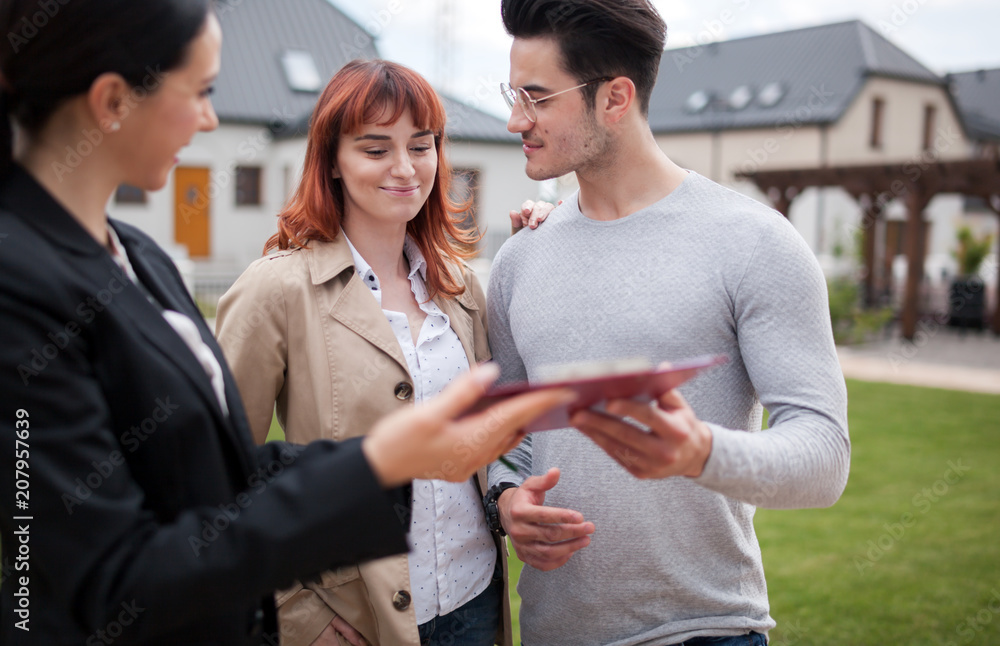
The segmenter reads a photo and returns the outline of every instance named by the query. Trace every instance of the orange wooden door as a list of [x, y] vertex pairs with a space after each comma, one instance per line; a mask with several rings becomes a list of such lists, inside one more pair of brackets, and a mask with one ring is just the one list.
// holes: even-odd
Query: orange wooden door
[[191, 258], [207, 257], [211, 254], [210, 233], [210, 196], [209, 192], [210, 170], [206, 168], [195, 168], [177, 167], [175, 171], [175, 241], [186, 246]]

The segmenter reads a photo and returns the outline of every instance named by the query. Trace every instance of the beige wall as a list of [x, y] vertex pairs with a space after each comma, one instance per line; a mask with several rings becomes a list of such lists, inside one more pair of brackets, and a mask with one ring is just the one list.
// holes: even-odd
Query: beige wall
[[[935, 136], [932, 143], [934, 152], [942, 159], [954, 159], [968, 156], [972, 146], [964, 134], [944, 88], [940, 86], [877, 78], [872, 78], [862, 89], [841, 119], [830, 128], [830, 159], [832, 164], [855, 164], [916, 161], [921, 158], [924, 135], [924, 107], [930, 104], [936, 108]], [[883, 145], [881, 149], [873, 149], [870, 145], [873, 100], [878, 97], [884, 100]]]
[[540, 183], [532, 180], [525, 173], [525, 157], [519, 141], [509, 144], [451, 141], [447, 150], [448, 160], [454, 168], [476, 168], [480, 174], [477, 221], [481, 229], [485, 229], [485, 236], [482, 246], [482, 255], [490, 261], [494, 252], [510, 235], [509, 211], [520, 207], [525, 200], [539, 199]]
[[[211, 133], [199, 133], [180, 154], [181, 165], [211, 168], [210, 198], [211, 258], [195, 262], [192, 270], [200, 274], [237, 275], [251, 262], [260, 256], [264, 243], [276, 230], [276, 216], [298, 183], [306, 151], [306, 138], [274, 140], [265, 127], [225, 124]], [[509, 236], [509, 209], [518, 207], [526, 199], [538, 199], [539, 185], [524, 174], [524, 156], [518, 141], [510, 145], [468, 142], [449, 142], [448, 153], [452, 166], [478, 169], [480, 173], [480, 223], [488, 226], [488, 235], [505, 239]], [[174, 210], [173, 173], [163, 190], [149, 194], [147, 204], [137, 206], [109, 204], [108, 211], [113, 216], [139, 226], [180, 260], [186, 256], [186, 249], [174, 242]], [[262, 205], [252, 207], [235, 205], [234, 167], [238, 165], [262, 166]], [[498, 246], [503, 240], [492, 240], [493, 246]]]
[[[914, 163], [970, 157], [974, 145], [965, 136], [945, 89], [935, 85], [871, 77], [839, 121], [828, 126], [799, 125], [823, 99], [818, 93], [813, 103], [785, 115], [781, 126], [759, 129], [657, 135], [656, 140], [671, 159], [688, 168], [768, 204], [769, 200], [752, 183], [735, 180], [736, 172], [818, 166], [825, 162], [830, 165], [893, 163]], [[852, 236], [860, 221], [860, 210], [852, 198], [840, 188], [807, 189], [792, 205], [791, 221], [817, 254], [826, 269], [835, 271], [846, 266], [832, 257], [833, 248], [851, 244]], [[925, 217], [932, 223], [927, 274], [936, 281], [953, 269], [952, 251], [956, 226], [966, 220], [960, 196], [942, 195], [932, 200]], [[883, 98], [883, 146], [878, 149], [871, 148], [872, 102], [875, 97]], [[924, 107], [931, 104], [937, 109], [931, 153], [924, 153]], [[895, 203], [889, 210], [889, 218], [904, 218], [902, 205]], [[976, 223], [986, 231], [996, 223]]]

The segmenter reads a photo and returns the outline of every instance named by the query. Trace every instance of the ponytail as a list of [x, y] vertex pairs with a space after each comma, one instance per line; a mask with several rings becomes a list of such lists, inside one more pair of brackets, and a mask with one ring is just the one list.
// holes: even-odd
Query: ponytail
[[[11, 45], [0, 47], [0, 175], [12, 165], [12, 121], [28, 136], [37, 135], [64, 101], [87, 92], [97, 77], [106, 72], [117, 73], [134, 86], [142, 84], [151, 71], [166, 72], [183, 64], [190, 43], [201, 30], [211, 9], [211, 0], [64, 0], [41, 3], [36, 0], [1, 0], [0, 5], [0, 34], [6, 34]], [[41, 12], [42, 5], [53, 5]]]

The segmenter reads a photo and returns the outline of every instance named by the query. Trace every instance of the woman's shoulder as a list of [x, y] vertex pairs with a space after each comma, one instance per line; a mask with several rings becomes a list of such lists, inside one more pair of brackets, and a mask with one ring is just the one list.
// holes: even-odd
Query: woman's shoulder
[[255, 281], [270, 282], [281, 282], [308, 273], [308, 256], [311, 250], [307, 248], [294, 248], [282, 250], [273, 251], [255, 260], [248, 265], [241, 276], [241, 280], [251, 278]]
[[486, 306], [486, 300], [483, 288], [477, 272], [473, 265], [466, 261], [459, 261], [454, 267], [453, 275], [457, 275], [459, 286], [463, 288], [463, 292], [454, 299], [468, 309], [479, 309], [485, 312]]

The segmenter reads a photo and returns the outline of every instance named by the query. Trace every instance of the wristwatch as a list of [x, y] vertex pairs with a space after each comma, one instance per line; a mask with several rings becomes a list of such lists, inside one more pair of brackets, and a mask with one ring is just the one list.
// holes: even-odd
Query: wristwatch
[[489, 488], [483, 499], [486, 515], [487, 526], [492, 532], [501, 537], [507, 536], [503, 528], [501, 523], [498, 505], [498, 500], [501, 494], [506, 490], [510, 488], [516, 488], [518, 485], [508, 482], [502, 482]]

